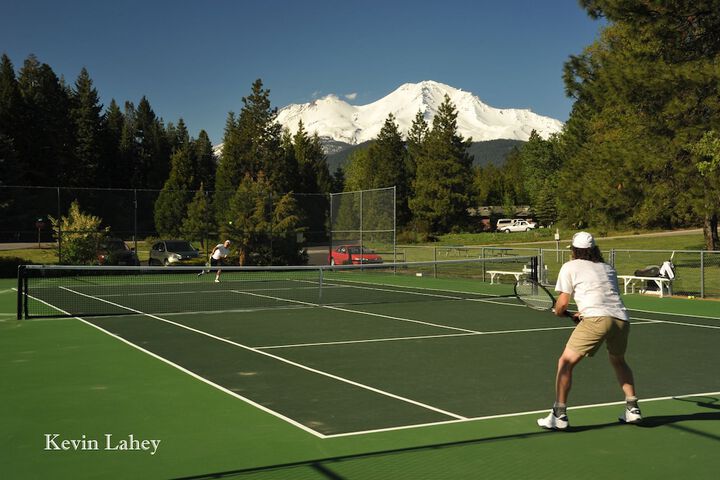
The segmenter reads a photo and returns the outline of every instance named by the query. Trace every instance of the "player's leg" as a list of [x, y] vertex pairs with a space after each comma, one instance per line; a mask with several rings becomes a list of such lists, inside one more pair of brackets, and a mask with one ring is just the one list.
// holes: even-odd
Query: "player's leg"
[[613, 326], [608, 335], [607, 344], [609, 359], [614, 371], [619, 384], [625, 396], [626, 407], [619, 419], [622, 423], [637, 423], [641, 421], [642, 417], [636, 393], [634, 376], [632, 371], [625, 358], [628, 342], [630, 327], [630, 323], [613, 318]]

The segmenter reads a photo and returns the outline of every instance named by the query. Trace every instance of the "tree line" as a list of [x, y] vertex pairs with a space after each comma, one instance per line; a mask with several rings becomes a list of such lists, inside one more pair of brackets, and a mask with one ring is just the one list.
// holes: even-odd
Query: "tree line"
[[[208, 134], [202, 129], [197, 138], [191, 137], [183, 120], [167, 124], [155, 114], [147, 98], [143, 97], [137, 106], [127, 100], [122, 110], [114, 99], [104, 108], [87, 70], [83, 68], [72, 87], [56, 75], [50, 66], [30, 54], [17, 74], [9, 57], [4, 54], [0, 61], [0, 186], [49, 186], [124, 189], [160, 190], [153, 208], [137, 210], [140, 230], [156, 232], [162, 236], [187, 236], [196, 239], [212, 236], [232, 237], [241, 263], [296, 263], [304, 261], [297, 234], [312, 229], [322, 231], [326, 228], [327, 194], [333, 184], [319, 138], [306, 132], [301, 124], [297, 134], [291, 135], [276, 123], [276, 109], [270, 105], [269, 92], [257, 79], [238, 114], [229, 113], [224, 134], [224, 148], [221, 158], [216, 158]], [[113, 214], [133, 215], [129, 212], [117, 212], [117, 197], [110, 191], [95, 193], [89, 205], [72, 205], [68, 211], [73, 219], [87, 210], [89, 218], [102, 212], [105, 226], [111, 225]], [[18, 228], [17, 221], [26, 209], [15, 189], [0, 189], [0, 230]], [[311, 201], [298, 200], [298, 192], [310, 197]]]
[[[510, 157], [502, 169], [487, 167], [478, 173], [481, 190], [509, 202], [527, 201], [541, 219], [559, 219], [562, 223], [579, 228], [620, 229], [636, 228], [665, 229], [693, 226], [703, 226], [706, 250], [718, 250], [718, 216], [720, 209], [720, 2], [716, 0], [678, 0], [670, 2], [640, 2], [632, 0], [580, 0], [580, 4], [593, 19], [604, 19], [606, 25], [597, 40], [565, 63], [563, 77], [567, 95], [575, 100], [569, 119], [561, 133], [545, 141], [536, 136]], [[513, 178], [524, 178], [519, 186], [507, 180]]]
[[[502, 166], [473, 167], [469, 148], [471, 140], [457, 134], [457, 110], [447, 96], [431, 123], [419, 111], [408, 132], [400, 132], [392, 114], [386, 119], [378, 136], [369, 146], [352, 152], [345, 167], [330, 175], [318, 136], [308, 134], [301, 123], [295, 136], [276, 123], [276, 112], [261, 81], [256, 81], [239, 114], [228, 114], [221, 159], [215, 159], [204, 131], [197, 140], [189, 138], [182, 122], [164, 127], [143, 97], [137, 108], [127, 102], [123, 113], [113, 101], [104, 115], [85, 70], [71, 89], [34, 58], [29, 58], [16, 81], [9, 60], [3, 56], [0, 78], [0, 144], [4, 184], [16, 177], [35, 184], [44, 184], [37, 172], [57, 171], [57, 181], [75, 182], [84, 177], [93, 185], [105, 185], [96, 172], [121, 169], [124, 185], [162, 188], [153, 217], [158, 230], [170, 234], [212, 229], [240, 238], [241, 256], [263, 249], [266, 260], [290, 248], [293, 242], [272, 244], [259, 231], [274, 231], [287, 240], [301, 229], [326, 229], [327, 205], [316, 201], [312, 207], [302, 207], [293, 193], [323, 193], [397, 186], [397, 223], [402, 229], [424, 235], [479, 229], [479, 222], [468, 214], [470, 207], [501, 204], [509, 215], [517, 205], [529, 205], [540, 223], [602, 230], [636, 228], [671, 228], [703, 225], [707, 249], [720, 248], [717, 231], [720, 202], [720, 16], [720, 0], [679, 1], [659, 3], [624, 0], [580, 0], [580, 4], [592, 18], [606, 20], [598, 39], [564, 64], [563, 77], [567, 95], [575, 100], [563, 132], [545, 139], [533, 131], [528, 142], [511, 152]], [[40, 114], [45, 118], [43, 131], [36, 131]], [[250, 201], [260, 195], [273, 200]], [[42, 164], [52, 157], [54, 165]]]

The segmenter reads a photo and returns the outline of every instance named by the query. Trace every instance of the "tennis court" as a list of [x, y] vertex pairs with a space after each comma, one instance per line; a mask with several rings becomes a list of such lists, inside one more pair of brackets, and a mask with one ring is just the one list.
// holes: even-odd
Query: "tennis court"
[[[692, 451], [682, 470], [696, 479], [720, 466], [716, 453], [720, 436], [720, 321], [713, 304], [672, 299], [625, 298], [635, 307], [629, 360], [635, 371], [646, 421], [642, 426], [619, 425], [615, 420], [622, 407], [621, 394], [603, 354], [580, 365], [572, 391], [571, 432], [543, 432], [534, 427], [534, 419], [552, 404], [556, 358], [573, 326], [548, 314], [524, 308], [511, 295], [511, 284], [488, 285], [484, 270], [499, 266], [473, 262], [441, 262], [398, 271], [392, 267], [379, 271], [351, 269], [317, 272], [312, 269], [224, 273], [221, 282], [178, 269], [171, 275], [146, 270], [140, 275], [98, 275], [94, 270], [53, 273], [45, 271], [30, 280], [24, 311], [42, 318], [2, 323], [6, 359], [14, 365], [8, 373], [10, 403], [30, 416], [13, 419], [10, 437], [23, 462], [10, 462], [19, 474], [50, 468], [60, 477], [94, 476], [98, 469], [125, 477], [140, 470], [152, 478], [223, 476], [262, 478], [371, 478], [413, 478], [524, 477], [557, 477], [557, 470], [541, 456], [560, 448], [572, 451], [583, 445], [598, 457], [567, 460], [572, 464], [596, 465], [609, 474], [630, 464], [632, 455], [608, 460], [616, 448], [641, 448], [644, 461], [635, 461], [633, 468], [653, 466], [655, 479], [678, 472], [679, 456]], [[41, 432], [71, 436], [126, 432], [164, 440], [154, 457], [142, 452], [44, 452]], [[597, 478], [595, 469], [580, 478]]]

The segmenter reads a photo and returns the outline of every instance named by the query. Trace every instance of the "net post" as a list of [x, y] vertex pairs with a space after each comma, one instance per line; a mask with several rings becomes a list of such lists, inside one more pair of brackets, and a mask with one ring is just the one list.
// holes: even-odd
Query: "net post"
[[530, 279], [536, 282], [538, 282], [538, 272], [539, 258], [536, 256], [534, 256], [530, 258]]
[[24, 265], [18, 265], [17, 282], [17, 320], [21, 320], [23, 317], [23, 297], [24, 295], [23, 280], [25, 268]]
[[319, 280], [318, 301], [318, 305], [322, 305], [323, 282], [323, 276], [324, 268], [320, 267], [319, 270]]

